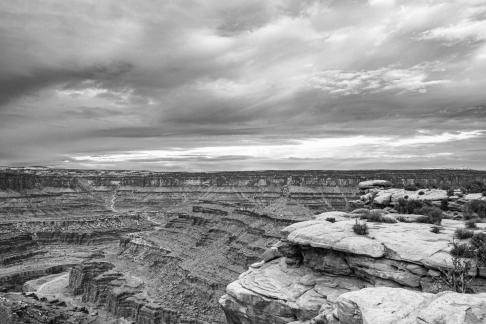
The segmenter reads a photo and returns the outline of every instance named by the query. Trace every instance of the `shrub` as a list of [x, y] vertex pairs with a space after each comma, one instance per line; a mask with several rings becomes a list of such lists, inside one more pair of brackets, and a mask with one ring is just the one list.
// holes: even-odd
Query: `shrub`
[[385, 215], [377, 211], [369, 211], [371, 212], [363, 213], [360, 218], [362, 219], [366, 219], [371, 222], [390, 223], [396, 223], [397, 221], [396, 219], [390, 216]]
[[446, 290], [451, 290], [455, 291], [459, 293], [474, 293], [474, 291], [470, 284], [473, 278], [469, 273], [471, 268], [472, 268], [472, 264], [470, 260], [464, 260], [454, 256], [452, 258], [452, 269], [443, 269], [441, 275], [438, 280], [440, 285], [442, 286], [442, 284], [446, 286]]
[[404, 216], [400, 215], [401, 216], [396, 217], [396, 220], [400, 222], [408, 222], [406, 218]]
[[360, 235], [364, 235], [368, 234], [368, 228], [366, 223], [358, 223], [356, 219], [356, 223], [353, 226], [353, 230], [356, 234]]
[[466, 188], [468, 193], [478, 193], [482, 192], [486, 190], [486, 184], [480, 181], [473, 181], [471, 182], [466, 184], [465, 187]]
[[448, 205], [448, 201], [447, 199], [443, 199], [442, 201], [441, 199], [441, 205], [440, 209], [444, 211], [448, 211], [449, 210]]
[[410, 191], [415, 191], [419, 189], [415, 184], [407, 184], [409, 185], [405, 185], [404, 188], [405, 190]]
[[426, 193], [424, 191], [420, 191], [419, 190], [418, 195], [423, 195]]
[[486, 233], [480, 232], [482, 233], [477, 233], [472, 236], [470, 243], [472, 247], [477, 248], [484, 246], [486, 246]]
[[441, 222], [443, 215], [442, 211], [440, 208], [433, 206], [425, 206], [415, 210], [415, 213], [427, 216], [431, 219], [431, 223], [439, 225]]
[[333, 223], [336, 221], [334, 217], [330, 217], [326, 218], [326, 221]]
[[465, 239], [472, 238], [474, 234], [474, 231], [463, 228], [457, 228], [454, 233], [454, 237], [459, 239], [461, 240]]
[[453, 242], [453, 247], [450, 252], [451, 255], [458, 258], [474, 258], [476, 255], [474, 247], [472, 245], [465, 243], [459, 243]]
[[482, 200], [475, 199], [475, 200], [468, 201], [463, 207], [463, 214], [466, 219], [468, 219], [473, 218], [476, 213], [478, 217], [482, 218], [486, 218], [486, 201]]
[[433, 223], [432, 219], [428, 216], [423, 216], [425, 215], [418, 217], [416, 219], [417, 224], [418, 223], [424, 223], [433, 224]]
[[476, 224], [476, 219], [470, 219], [465, 222], [465, 227], [469, 229], [476, 229], [478, 228]]
[[432, 226], [430, 231], [433, 233], [437, 234], [440, 233], [441, 229], [441, 227], [436, 225], [434, 226]]
[[486, 266], [486, 233], [477, 233], [472, 237], [470, 242], [471, 246], [475, 249], [478, 263], [478, 265], [482, 266]]
[[399, 213], [408, 214], [413, 214], [416, 210], [421, 208], [424, 206], [423, 202], [416, 200], [410, 200], [402, 198], [401, 198], [399, 199], [398, 200], [397, 210]]

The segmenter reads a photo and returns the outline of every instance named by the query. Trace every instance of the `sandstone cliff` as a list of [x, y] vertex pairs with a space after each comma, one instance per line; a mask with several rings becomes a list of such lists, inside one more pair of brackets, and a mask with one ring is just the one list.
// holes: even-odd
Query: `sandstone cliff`
[[[450, 253], [453, 231], [462, 225], [459, 221], [443, 220], [443, 230], [438, 234], [430, 233], [430, 225], [414, 223], [368, 223], [369, 234], [364, 236], [355, 234], [352, 229], [356, 215], [332, 212], [319, 215], [315, 219], [290, 225], [282, 231], [283, 237], [279, 243], [266, 253], [263, 261], [252, 265], [249, 270], [240, 275], [238, 280], [228, 285], [224, 296], [219, 300], [230, 324], [249, 324], [305, 322], [322, 323], [414, 323], [420, 312], [427, 312], [431, 308], [446, 307], [447, 301], [456, 298], [454, 294], [437, 296], [420, 292], [436, 293], [449, 287], [444, 287], [441, 277], [454, 267]], [[458, 305], [458, 315], [463, 321], [446, 323], [482, 323], [486, 321], [486, 313], [483, 308], [486, 302], [486, 293], [466, 297], [457, 297], [458, 302], [471, 307], [475, 316], [466, 314]], [[476, 293], [486, 292], [486, 274], [474, 263], [468, 274], [472, 277], [471, 285]], [[394, 309], [402, 312], [376, 321], [374, 316]], [[434, 323], [440, 316], [447, 317], [449, 313], [429, 315], [422, 323]], [[416, 308], [407, 307], [408, 299], [422, 300]], [[394, 292], [379, 287], [396, 288]], [[336, 222], [327, 221], [331, 216]]]

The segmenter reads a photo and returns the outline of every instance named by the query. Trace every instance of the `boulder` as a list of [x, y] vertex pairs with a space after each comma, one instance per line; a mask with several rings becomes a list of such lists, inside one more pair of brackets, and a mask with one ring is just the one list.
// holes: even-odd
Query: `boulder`
[[383, 256], [385, 252], [385, 248], [383, 244], [378, 241], [366, 236], [357, 235], [352, 228], [355, 221], [343, 221], [332, 223], [321, 221], [308, 221], [304, 222], [298, 223], [289, 226], [283, 229], [283, 233], [289, 233], [287, 237], [288, 241], [300, 245], [309, 245], [313, 247], [322, 248], [338, 251], [361, 255], [365, 255], [377, 258]]
[[422, 189], [414, 191], [411, 191], [399, 188], [391, 188], [377, 191], [372, 201], [376, 204], [385, 206], [391, 204], [397, 203], [399, 199], [406, 199], [413, 200], [428, 201], [432, 202], [435, 201], [439, 202], [442, 200], [447, 200], [448, 198], [447, 191], [438, 189]]
[[466, 324], [486, 323], [486, 294], [461, 294], [449, 291], [436, 294], [423, 293], [399, 288], [377, 287], [379, 288], [368, 288], [343, 294], [337, 299], [333, 313], [337, 323], [344, 324], [362, 324], [366, 323], [381, 324], [410, 324], [414, 323], [433, 324], [437, 323], [446, 324]]
[[464, 199], [469, 201], [472, 200], [486, 200], [486, 197], [481, 193], [471, 193], [469, 194], [468, 194], [463, 197]]
[[[455, 229], [463, 226], [462, 222], [453, 220], [442, 220], [443, 229], [440, 233], [431, 235], [430, 230], [430, 224], [401, 222], [395, 223], [367, 223], [369, 234], [365, 236], [354, 234], [352, 227], [356, 221], [348, 220], [331, 223], [324, 221], [313, 220], [292, 224], [282, 230], [288, 241], [294, 244], [343, 252], [348, 254], [368, 256], [374, 258], [380, 258], [385, 256], [389, 259], [419, 264], [436, 269], [443, 268], [450, 268], [452, 264], [452, 259], [449, 253], [451, 247], [450, 243]], [[404, 215], [413, 218], [413, 215]]]
[[367, 180], [369, 181], [364, 181], [359, 183], [358, 185], [359, 189], [364, 190], [366, 189], [391, 187], [392, 185], [393, 184], [389, 181], [385, 180]]

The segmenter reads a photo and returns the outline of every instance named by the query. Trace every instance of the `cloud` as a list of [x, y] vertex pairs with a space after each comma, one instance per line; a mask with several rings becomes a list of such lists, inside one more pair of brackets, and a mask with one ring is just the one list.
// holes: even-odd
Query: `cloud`
[[188, 149], [180, 148], [173, 148], [166, 150], [127, 151], [108, 154], [86, 155], [78, 155], [70, 156], [69, 159], [76, 162], [91, 163], [107, 163], [152, 161], [181, 161], [197, 159], [206, 159], [219, 160], [228, 158], [237, 159], [273, 159], [277, 160], [292, 159], [322, 159], [338, 157], [342, 159], [364, 159], [369, 158], [408, 159], [421, 157], [427, 159], [454, 154], [447, 152], [436, 152], [423, 155], [413, 154], [395, 153], [395, 147], [407, 147], [467, 140], [468, 139], [483, 136], [484, 132], [479, 130], [469, 132], [416, 135], [408, 138], [360, 136], [327, 138], [313, 138], [289, 141], [281, 144], [247, 144], [200, 147]]
[[[486, 46], [485, 28], [486, 8], [483, 1], [312, 1], [277, 0], [261, 1], [201, 1], [187, 0], [154, 2], [85, 0], [36, 2], [21, 0], [0, 4], [0, 164], [41, 163], [55, 165], [95, 166], [94, 161], [80, 162], [69, 157], [115, 155], [125, 152], [163, 152], [156, 156], [104, 162], [103, 166], [132, 168], [142, 164], [150, 168], [191, 169], [238, 168], [237, 155], [247, 168], [316, 167], [325, 160], [334, 162], [320, 166], [352, 167], [344, 158], [353, 159], [352, 148], [364, 158], [355, 162], [364, 167], [400, 166], [400, 161], [417, 159], [416, 166], [434, 163], [485, 168], [480, 160], [485, 157], [480, 148], [485, 138], [472, 132], [484, 129]], [[356, 149], [370, 144], [386, 148], [367, 151]], [[185, 162], [182, 166], [166, 159], [171, 156]], [[432, 134], [410, 135], [427, 128]]]
[[332, 94], [344, 95], [372, 93], [397, 90], [398, 93], [409, 92], [416, 92], [425, 93], [428, 86], [441, 84], [449, 82], [448, 80], [427, 80], [429, 70], [434, 71], [430, 66], [432, 64], [426, 63], [411, 67], [407, 69], [390, 66], [374, 70], [360, 71], [346, 71], [334, 70], [319, 72], [310, 81], [311, 85], [316, 88], [329, 91]]

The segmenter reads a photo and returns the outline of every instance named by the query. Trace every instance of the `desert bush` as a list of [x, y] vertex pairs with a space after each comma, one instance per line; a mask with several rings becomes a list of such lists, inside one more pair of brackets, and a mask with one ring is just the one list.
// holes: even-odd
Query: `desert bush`
[[415, 191], [419, 189], [416, 184], [407, 184], [409, 185], [405, 185], [404, 188], [405, 190], [410, 191]]
[[359, 217], [362, 219], [366, 219], [371, 222], [390, 223], [396, 223], [397, 221], [396, 219], [390, 216], [385, 215], [377, 211], [370, 211], [366, 213], [364, 213]]
[[465, 239], [472, 238], [474, 234], [474, 231], [466, 229], [467, 228], [457, 228], [454, 233], [454, 237], [461, 240]]
[[397, 216], [396, 219], [397, 221], [402, 222], [408, 222], [406, 218], [404, 216], [400, 215], [401, 216]]
[[471, 182], [466, 184], [465, 187], [468, 193], [479, 193], [485, 191], [486, 191], [486, 184], [480, 181], [473, 181]]
[[436, 225], [434, 226], [432, 226], [430, 231], [433, 233], [437, 234], [440, 233], [441, 229], [441, 227]]
[[486, 201], [482, 200], [475, 199], [475, 200], [468, 201], [463, 207], [463, 212], [464, 218], [469, 219], [475, 217], [475, 213], [480, 218], [486, 218]]
[[452, 269], [442, 269], [441, 274], [438, 280], [440, 286], [444, 286], [447, 288], [442, 290], [452, 290], [459, 293], [475, 293], [471, 285], [473, 278], [470, 274], [470, 269], [472, 268], [472, 264], [471, 260], [465, 260], [458, 257], [452, 256]]
[[423, 202], [416, 200], [410, 200], [402, 198], [398, 199], [398, 204], [396, 208], [399, 213], [408, 214], [413, 214], [416, 210], [421, 208], [424, 206]]
[[448, 201], [447, 199], [443, 199], [442, 201], [441, 199], [441, 204], [440, 209], [444, 211], [448, 211], [449, 209], [448, 205]]
[[368, 228], [366, 223], [358, 223], [357, 219], [356, 222], [353, 226], [353, 230], [356, 234], [360, 235], [364, 235], [368, 234]]
[[433, 220], [428, 216], [423, 215], [421, 216], [416, 218], [415, 222], [420, 223], [424, 223], [433, 224]]
[[478, 233], [473, 235], [470, 242], [471, 246], [475, 249], [478, 265], [482, 266], [486, 266], [486, 233]]
[[334, 217], [330, 217], [326, 218], [326, 221], [333, 223], [336, 221]]
[[419, 190], [418, 195], [423, 195], [426, 193], [424, 191], [420, 191]]
[[476, 257], [476, 253], [475, 248], [471, 245], [467, 243], [460, 243], [452, 242], [453, 246], [450, 252], [451, 255], [455, 257], [462, 258], [472, 258]]
[[442, 211], [440, 208], [433, 206], [425, 206], [415, 210], [416, 215], [417, 214], [424, 215], [429, 217], [431, 221], [431, 223], [439, 225], [441, 222], [443, 215]]
[[451, 189], [451, 186], [450, 185], [445, 183], [441, 183], [439, 186], [439, 189], [443, 190], [447, 190]]
[[466, 221], [465, 222], [465, 227], [469, 229], [476, 229], [478, 228], [476, 224], [477, 219], [470, 219]]

